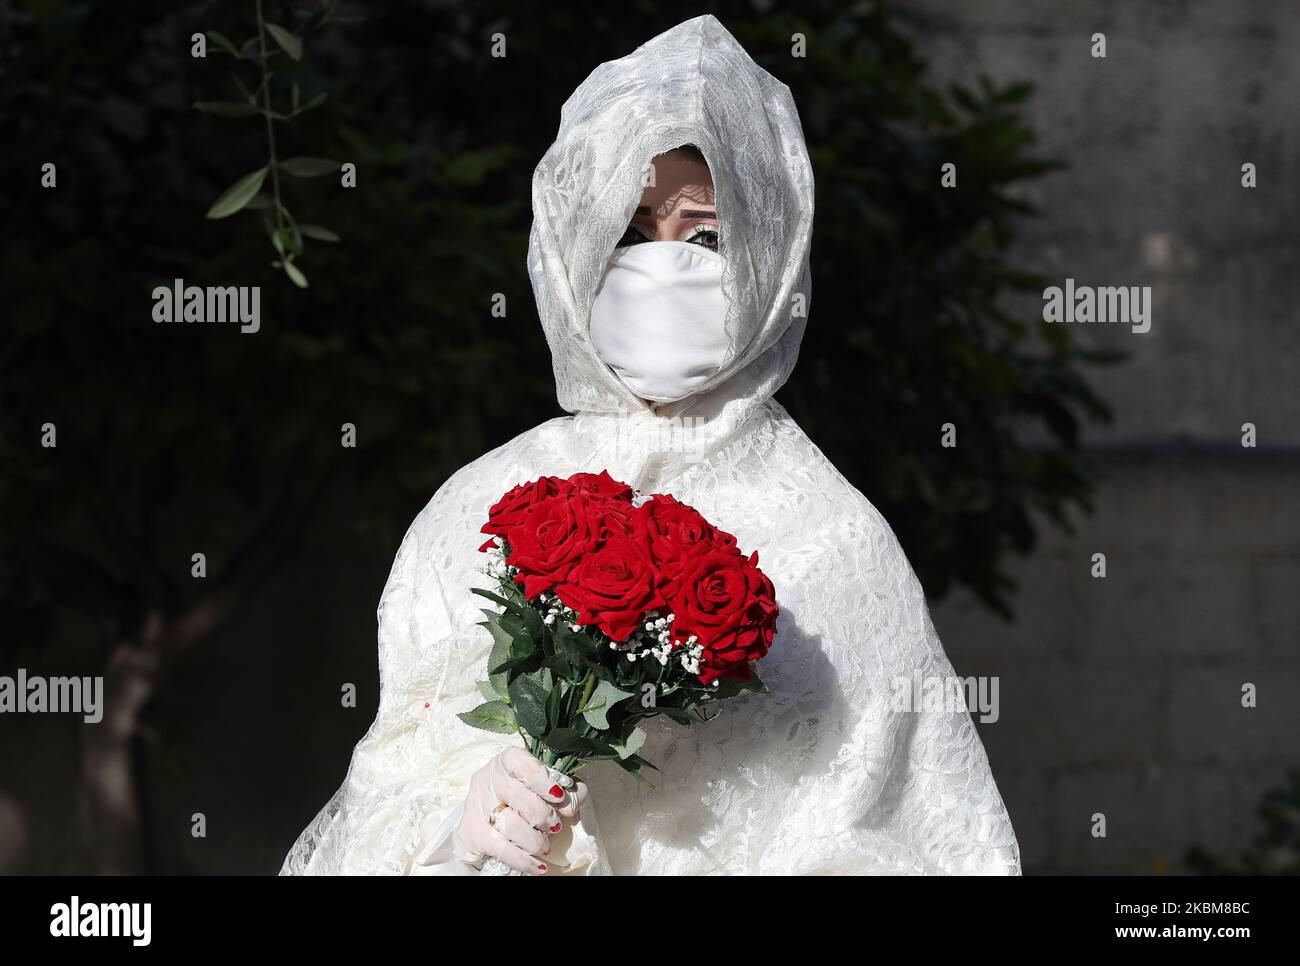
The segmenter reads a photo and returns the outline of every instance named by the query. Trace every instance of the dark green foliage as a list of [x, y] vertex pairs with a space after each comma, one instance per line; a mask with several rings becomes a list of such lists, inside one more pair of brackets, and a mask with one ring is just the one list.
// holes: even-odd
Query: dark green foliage
[[1210, 875], [1300, 875], [1300, 767], [1288, 770], [1285, 784], [1268, 792], [1263, 798], [1257, 810], [1264, 827], [1255, 837], [1251, 845], [1236, 859], [1225, 858], [1213, 854], [1200, 846], [1190, 849], [1185, 862], [1193, 872]]
[[[213, 221], [204, 216], [225, 188], [268, 162], [264, 123], [194, 110], [195, 101], [241, 103], [227, 72], [237, 63], [214, 39], [207, 61], [190, 58], [191, 34], [210, 30], [241, 44], [255, 22], [253, 4], [154, 2], [31, 3], [0, 35], [0, 131], [5, 149], [0, 295], [7, 320], [0, 366], [0, 614], [9, 648], [42, 641], [53, 611], [88, 613], [109, 639], [135, 632], [150, 611], [173, 615], [244, 573], [268, 573], [293, 551], [321, 493], [346, 485], [357, 522], [389, 546], [450, 471], [559, 410], [524, 265], [533, 167], [556, 132], [561, 102], [598, 62], [622, 54], [701, 7], [648, 2], [607, 6], [391, 3], [351, 6], [369, 17], [310, 35], [299, 60], [284, 45], [271, 86], [276, 103], [314, 108], [277, 129], [280, 156], [355, 162], [359, 187], [345, 191], [335, 175], [282, 178], [281, 187], [300, 224], [326, 225], [342, 242], [310, 245], [311, 288], [298, 289], [276, 268], [253, 212]], [[1003, 295], [1039, 285], [1010, 266], [1004, 252], [1023, 208], [1010, 189], [1046, 170], [1020, 117], [1026, 86], [934, 92], [891, 7], [812, 2], [795, 14], [728, 3], [712, 7], [755, 56], [794, 89], [818, 176], [814, 304], [802, 361], [782, 398], [832, 459], [888, 516], [932, 595], [963, 582], [999, 609], [1006, 605], [1005, 556], [1032, 546], [1034, 510], [1060, 519], [1089, 492], [1074, 448], [1081, 418], [1104, 413], [1079, 376], [1080, 357], [1055, 329], [1001, 311]], [[176, 277], [198, 285], [261, 285], [263, 330], [152, 322], [150, 291]], [[1029, 451], [1018, 443], [1023, 427], [1045, 426], [1051, 445]], [[287, 3], [266, 2], [266, 20], [292, 28], [299, 20]], [[189, 577], [189, 554], [205, 550], [212, 576], [204, 586]], [[959, 189], [938, 188], [939, 163], [958, 164]], [[938, 448], [940, 423], [958, 424], [959, 449]], [[577, 641], [559, 642], [553, 674], [581, 651]], [[39, 188], [42, 163], [58, 164], [58, 189]], [[58, 425], [58, 449], [38, 447], [43, 422]], [[508, 57], [487, 57], [493, 31], [507, 34]], [[789, 56], [792, 32], [807, 34], [808, 58]], [[342, 423], [357, 425], [357, 449], [340, 447]], [[491, 316], [494, 292], [507, 297], [506, 319]]]

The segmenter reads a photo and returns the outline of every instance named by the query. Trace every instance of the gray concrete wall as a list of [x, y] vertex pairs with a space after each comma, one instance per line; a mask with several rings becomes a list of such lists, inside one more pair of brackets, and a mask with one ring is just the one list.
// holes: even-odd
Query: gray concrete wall
[[[1001, 674], [1002, 719], [981, 729], [1021, 841], [1027, 869], [1041, 871], [1178, 872], [1190, 844], [1236, 854], [1259, 828], [1254, 813], [1260, 794], [1300, 760], [1300, 331], [1295, 303], [1300, 290], [1300, 7], [1290, 2], [1046, 2], [923, 0], [934, 24], [916, 37], [939, 79], [1033, 80], [1039, 88], [1028, 110], [1045, 154], [1071, 164], [1026, 192], [1043, 216], [1026, 224], [1016, 252], [1020, 263], [1063, 283], [1152, 286], [1154, 314], [1150, 333], [1085, 326], [1075, 330], [1084, 343], [1122, 348], [1133, 355], [1127, 365], [1097, 374], [1093, 382], [1116, 409], [1115, 424], [1087, 436], [1104, 477], [1096, 515], [1080, 519], [1074, 537], [1048, 531], [1041, 549], [1014, 569], [1021, 582], [1015, 623], [1003, 623], [959, 594], [937, 608], [934, 619], [961, 674]], [[1243, 422], [1258, 426], [1260, 449], [1240, 448]], [[1096, 811], [1107, 815], [1108, 837], [1092, 838], [1089, 822]], [[1241, 164], [1256, 163], [1260, 187], [1241, 187]], [[1258, 708], [1241, 708], [1242, 683], [1258, 685]], [[1106, 553], [1107, 578], [1090, 577], [1091, 554]], [[1107, 35], [1107, 58], [1089, 55], [1094, 32]]]
[[[921, 0], [913, 5], [933, 18], [933, 28], [916, 36], [936, 78], [972, 81], [982, 73], [998, 81], [1031, 80], [1039, 87], [1027, 111], [1045, 154], [1066, 161], [1072, 167], [1039, 180], [1026, 194], [1043, 216], [1023, 223], [1018, 252], [1023, 263], [1059, 281], [1072, 276], [1082, 284], [1152, 285], [1155, 315], [1152, 331], [1144, 335], [1100, 328], [1083, 332], [1085, 341], [1133, 352], [1129, 366], [1097, 376], [1096, 385], [1116, 404], [1117, 420], [1098, 440], [1159, 441], [1174, 439], [1236, 441], [1242, 421], [1256, 422], [1265, 444], [1300, 446], [1300, 333], [1296, 305], [1300, 280], [1300, 7], [1289, 0], [1225, 3], [1218, 0], [1109, 0], [1081, 3], [1064, 0]], [[1243, 162], [1257, 165], [1260, 187], [1246, 190], [1240, 183]], [[1108, 55], [1103, 61], [1089, 55], [1094, 32], [1106, 34]]]

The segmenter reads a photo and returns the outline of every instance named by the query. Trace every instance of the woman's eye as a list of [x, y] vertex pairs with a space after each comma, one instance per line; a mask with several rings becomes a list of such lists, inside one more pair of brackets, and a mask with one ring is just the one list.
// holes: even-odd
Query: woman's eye
[[684, 240], [691, 243], [697, 244], [710, 250], [717, 251], [719, 247], [719, 230], [712, 226], [701, 225], [694, 227]]
[[623, 247], [644, 242], [649, 240], [645, 232], [634, 224], [630, 224], [618, 242], [616, 247]]

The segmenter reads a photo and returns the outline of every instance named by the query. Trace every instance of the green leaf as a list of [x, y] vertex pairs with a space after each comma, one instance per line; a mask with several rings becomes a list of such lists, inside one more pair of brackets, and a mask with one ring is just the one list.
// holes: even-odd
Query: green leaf
[[[692, 718], [686, 709], [674, 706], [659, 704], [649, 707], [643, 707], [638, 703], [630, 707], [628, 718], [633, 719], [647, 718], [662, 714], [679, 723], [688, 725], [692, 723]], [[703, 703], [707, 705], [712, 704], [712, 699]]]
[[581, 667], [585, 664], [582, 651], [575, 639], [574, 635], [566, 633], [555, 634], [555, 640], [558, 645], [558, 653], [562, 654], [568, 663], [575, 668]]
[[483, 622], [480, 626], [487, 627], [493, 639], [493, 643], [488, 662], [490, 682], [498, 695], [504, 699], [508, 699], [508, 672], [491, 673], [493, 669], [508, 661], [510, 638], [499, 626], [490, 622]]
[[[550, 688], [546, 705], [546, 713], [548, 728], [548, 732], [561, 726], [562, 703], [564, 687], [561, 683]], [[544, 672], [550, 674], [549, 670]]]
[[302, 244], [300, 235], [291, 227], [280, 229], [272, 232], [271, 237], [273, 243], [282, 256], [287, 252], [299, 255], [302, 251]]
[[499, 594], [495, 594], [489, 590], [482, 589], [481, 586], [473, 586], [469, 589], [469, 593], [476, 594], [486, 598], [503, 607], [510, 607], [510, 602]]
[[321, 176], [338, 171], [341, 167], [339, 162], [330, 159], [307, 157], [294, 157], [280, 162], [279, 166], [281, 170], [295, 177], [307, 178]]
[[589, 736], [585, 737], [590, 746], [589, 750], [583, 751], [583, 758], [594, 761], [603, 760], [616, 760], [621, 757], [615, 746], [597, 736]]
[[495, 690], [491, 681], [478, 681], [477, 686], [483, 697], [489, 701], [498, 701], [500, 697]]
[[267, 167], [262, 167], [240, 179], [217, 199], [207, 213], [206, 217], [213, 220], [227, 217], [243, 209], [259, 191], [267, 174]]
[[542, 684], [540, 673], [520, 674], [508, 687], [511, 705], [520, 724], [529, 734], [536, 738], [541, 738], [547, 734], [548, 726], [546, 707], [547, 694]]
[[528, 631], [525, 627], [520, 626], [513, 634], [511, 653], [513, 657], [530, 656], [537, 655], [538, 642]]
[[223, 34], [216, 31], [205, 31], [205, 36], [212, 42], [238, 59], [243, 59], [241, 54], [231, 41]]
[[302, 235], [316, 240], [328, 242], [337, 242], [341, 241], [340, 236], [334, 232], [321, 226], [306, 224], [298, 227]]
[[484, 609], [480, 612], [488, 615], [499, 624], [506, 633], [513, 637], [523, 632], [523, 622], [521, 616], [509, 611], [502, 613]]
[[607, 680], [613, 682], [618, 682], [618, 676], [614, 670], [599, 664], [588, 665], [588, 670], [595, 675], [598, 680]]
[[317, 107], [325, 102], [327, 98], [327, 92], [322, 92], [309, 99], [296, 113], [302, 113]]
[[531, 665], [537, 665], [536, 655], [525, 655], [525, 656], [513, 658], [502, 663], [489, 668], [489, 674], [494, 674], [507, 673], [510, 671], [527, 667]]
[[573, 641], [580, 652], [590, 658], [596, 658], [600, 653], [600, 646], [596, 639], [590, 634], [586, 632], [572, 632]]
[[283, 266], [286, 273], [293, 283], [299, 287], [304, 289], [308, 288], [308, 282], [305, 275], [291, 262], [286, 261]]
[[517, 731], [515, 716], [511, 708], [502, 701], [490, 701], [479, 705], [470, 711], [459, 713], [457, 717], [470, 726], [491, 732], [507, 734]]
[[605, 730], [609, 728], [607, 717], [608, 711], [616, 704], [628, 698], [633, 697], [634, 693], [620, 689], [608, 680], [601, 680], [592, 695], [583, 716], [591, 726], [600, 730]]
[[550, 669], [558, 677], [567, 679], [573, 675], [573, 668], [562, 653], [556, 652], [543, 661], [542, 667]]
[[558, 621], [552, 627], [552, 636], [560, 650], [574, 667], [590, 667], [594, 670], [601, 667], [599, 645], [589, 634], [573, 632], [565, 625]]
[[544, 634], [545, 626], [541, 615], [535, 607], [530, 604], [521, 608], [524, 623], [529, 633], [539, 643]]
[[229, 75], [242, 94], [245, 102], [251, 105], [256, 104], [256, 97], [250, 93], [237, 74], [231, 72]]
[[269, 22], [264, 25], [277, 44], [292, 60], [297, 61], [301, 60], [303, 51], [301, 40], [291, 32], [278, 25]]
[[650, 764], [636, 755], [632, 755], [625, 759], [615, 759], [615, 763], [629, 773], [639, 781], [653, 789], [655, 787], [641, 772], [642, 765], [648, 765]]
[[644, 744], [648, 734], [640, 728], [634, 728], [624, 743], [612, 742], [611, 744], [620, 759], [625, 759], [636, 753]]
[[562, 727], [551, 730], [544, 739], [548, 747], [557, 752], [564, 754], [579, 754], [591, 750], [592, 742], [574, 729], [567, 727]]
[[718, 678], [719, 685], [712, 690], [715, 699], [721, 700], [745, 693], [768, 693], [767, 687], [761, 680], [751, 664], [750, 668], [751, 678], [747, 681], [742, 681], [732, 678]]
[[260, 111], [254, 104], [235, 102], [223, 102], [197, 101], [192, 105], [195, 109], [218, 116], [232, 118], [241, 118], [259, 115]]
[[513, 636], [502, 627], [499, 621], [500, 615], [490, 611], [483, 611], [488, 619], [478, 625], [486, 628], [493, 639], [494, 644], [502, 645], [507, 651]]
[[484, 597], [498, 604], [507, 609], [507, 611], [514, 612], [518, 610], [520, 605], [494, 593], [480, 588], [470, 588], [471, 593]]

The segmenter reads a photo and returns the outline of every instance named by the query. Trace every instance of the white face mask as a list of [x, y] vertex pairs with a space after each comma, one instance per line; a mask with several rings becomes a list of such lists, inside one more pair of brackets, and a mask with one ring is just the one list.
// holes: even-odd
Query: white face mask
[[729, 345], [724, 329], [725, 305], [722, 289], [723, 258], [719, 253], [685, 241], [641, 242], [616, 251], [609, 260], [605, 276], [595, 296], [590, 315], [590, 336], [599, 355], [640, 398], [655, 402], [668, 402], [685, 398], [720, 368]]

